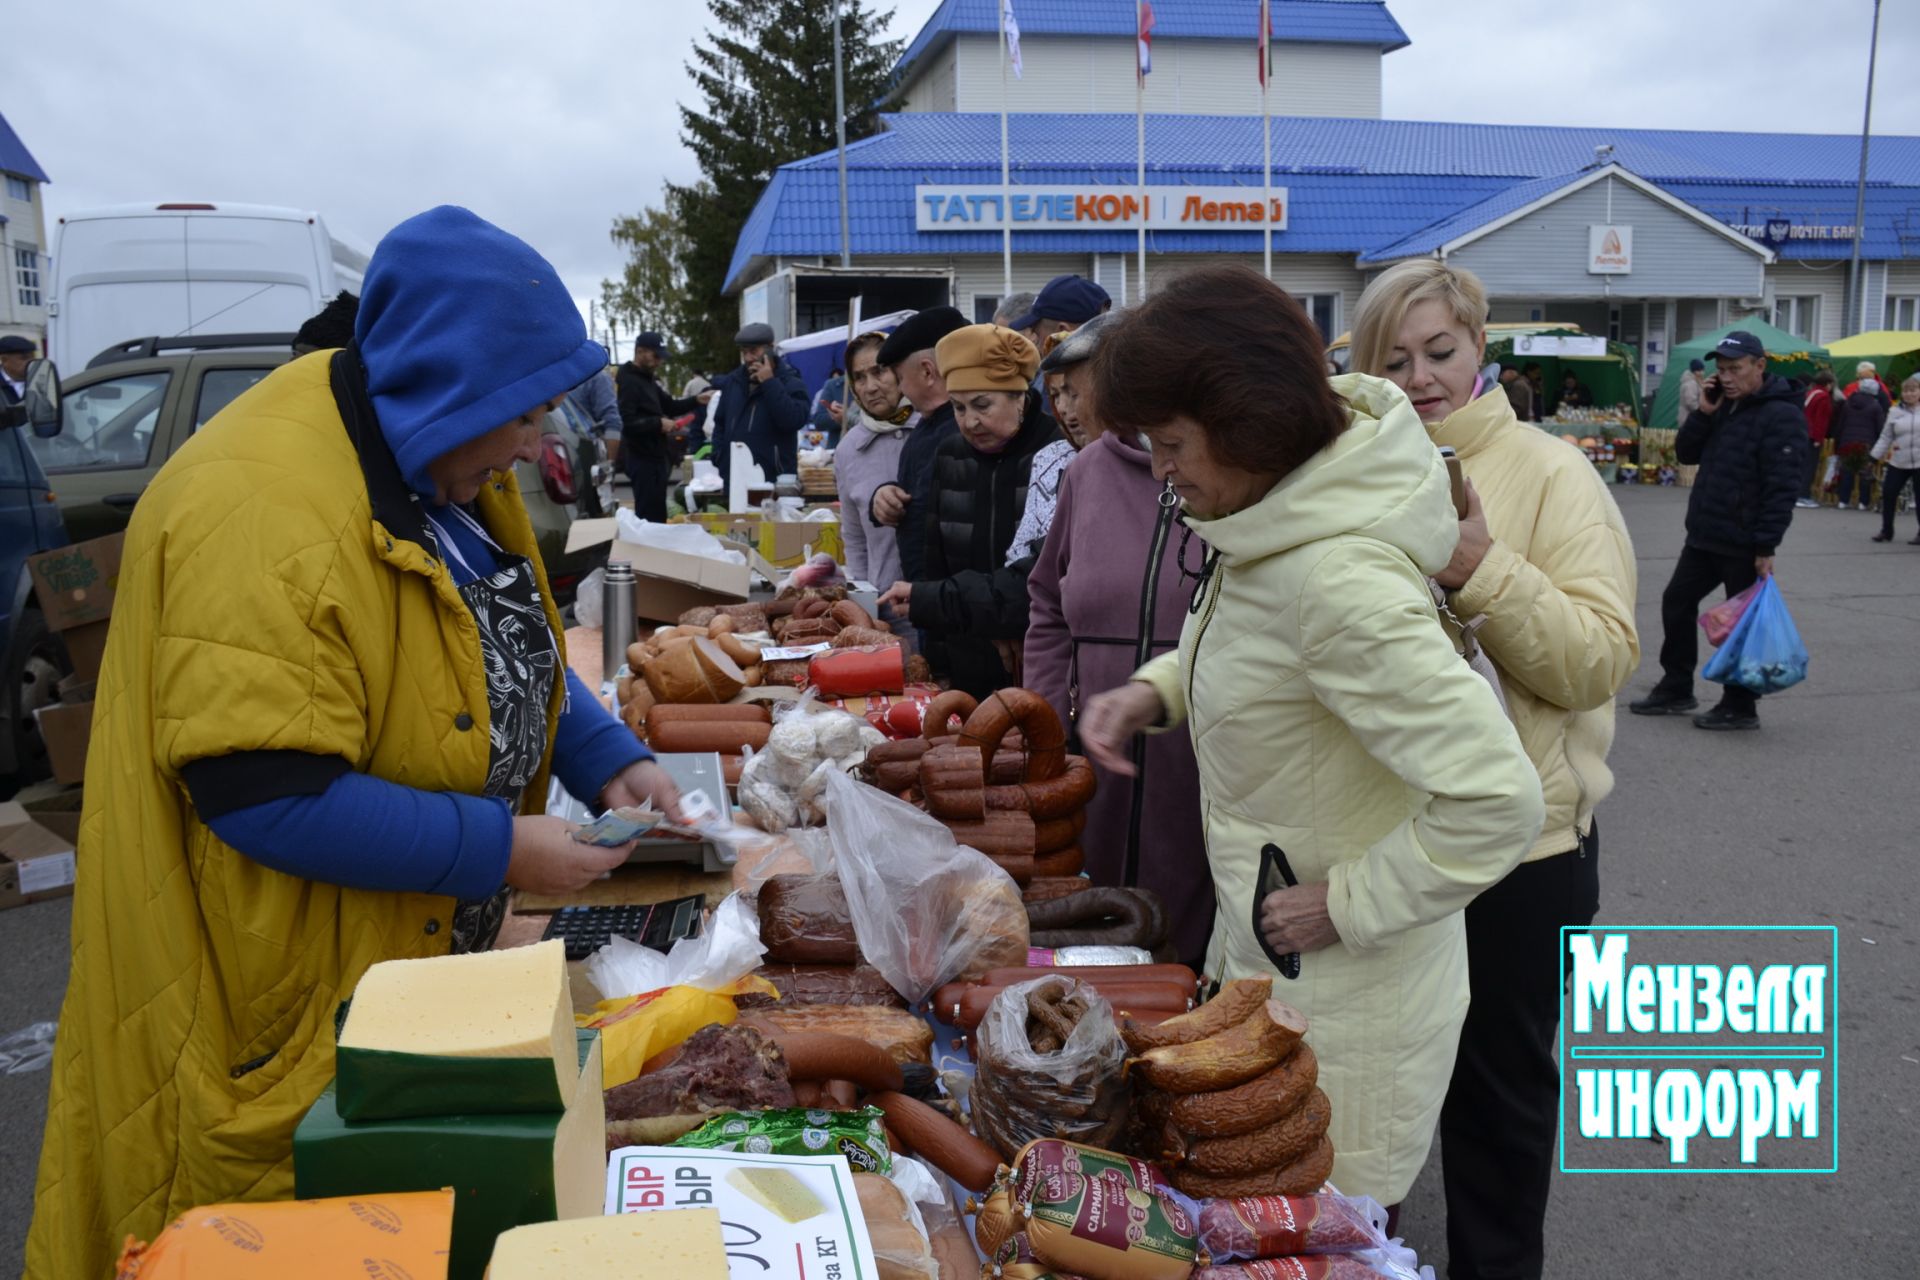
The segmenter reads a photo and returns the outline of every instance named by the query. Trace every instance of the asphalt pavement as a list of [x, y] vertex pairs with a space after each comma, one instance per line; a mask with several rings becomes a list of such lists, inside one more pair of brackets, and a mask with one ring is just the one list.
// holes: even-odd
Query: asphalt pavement
[[[1827, 1176], [1555, 1176], [1547, 1229], [1549, 1276], [1795, 1278], [1816, 1274], [1920, 1275], [1920, 1233], [1909, 1199], [1920, 1186], [1920, 1030], [1915, 805], [1920, 775], [1920, 548], [1904, 545], [1917, 526], [1907, 514], [1892, 545], [1870, 544], [1877, 516], [1831, 510], [1800, 511], [1781, 552], [1778, 578], [1813, 659], [1807, 683], [1762, 703], [1760, 733], [1709, 734], [1679, 718], [1647, 719], [1628, 715], [1623, 704], [1657, 679], [1658, 601], [1681, 541], [1684, 489], [1616, 489], [1635, 540], [1639, 566], [1638, 618], [1645, 652], [1640, 673], [1623, 693], [1612, 762], [1617, 788], [1603, 809], [1601, 924], [1831, 924], [1839, 929], [1840, 1118], [1838, 1172]], [[68, 911], [64, 900], [0, 913], [0, 1035], [57, 1015], [66, 970]], [[49, 1078], [44, 1071], [0, 1077], [0, 1274], [12, 1274], [23, 1249]], [[1402, 1210], [1401, 1232], [1442, 1277], [1447, 1273], [1438, 1149]]]

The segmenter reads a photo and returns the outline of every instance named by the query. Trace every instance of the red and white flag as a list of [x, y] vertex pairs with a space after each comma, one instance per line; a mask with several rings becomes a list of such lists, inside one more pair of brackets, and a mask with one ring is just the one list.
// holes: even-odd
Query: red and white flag
[[1259, 11], [1259, 25], [1256, 37], [1257, 63], [1257, 75], [1259, 83], [1263, 88], [1267, 85], [1270, 74], [1270, 39], [1272, 32], [1272, 20], [1270, 0], [1260, 0]]
[[1151, 73], [1151, 40], [1155, 22], [1151, 0], [1138, 0], [1137, 13], [1138, 76], [1142, 78]]

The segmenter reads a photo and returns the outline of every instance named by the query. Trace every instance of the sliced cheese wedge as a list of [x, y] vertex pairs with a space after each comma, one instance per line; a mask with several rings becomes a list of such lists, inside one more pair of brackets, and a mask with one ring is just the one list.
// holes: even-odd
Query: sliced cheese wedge
[[357, 985], [338, 1039], [338, 1087], [341, 1115], [355, 1121], [439, 1114], [562, 1111], [571, 1101], [578, 1078], [574, 1017], [562, 942], [554, 940], [527, 947], [375, 964]]
[[726, 1175], [727, 1182], [764, 1208], [789, 1224], [796, 1224], [824, 1212], [827, 1208], [818, 1195], [788, 1170], [775, 1167], [743, 1167], [731, 1170]]
[[729, 1273], [719, 1214], [714, 1209], [681, 1209], [597, 1217], [517, 1227], [499, 1235], [487, 1274], [488, 1280], [632, 1280], [639, 1276], [673, 1277], [677, 1280], [727, 1280]]

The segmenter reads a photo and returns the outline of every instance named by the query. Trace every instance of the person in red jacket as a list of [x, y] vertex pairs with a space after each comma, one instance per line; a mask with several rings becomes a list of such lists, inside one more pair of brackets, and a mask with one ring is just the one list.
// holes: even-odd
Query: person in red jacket
[[1808, 490], [1795, 502], [1797, 507], [1806, 508], [1819, 507], [1819, 503], [1812, 495], [1818, 484], [1820, 461], [1833, 413], [1834, 401], [1833, 387], [1835, 380], [1830, 371], [1822, 370], [1815, 374], [1803, 401], [1803, 411], [1807, 421], [1810, 445]]

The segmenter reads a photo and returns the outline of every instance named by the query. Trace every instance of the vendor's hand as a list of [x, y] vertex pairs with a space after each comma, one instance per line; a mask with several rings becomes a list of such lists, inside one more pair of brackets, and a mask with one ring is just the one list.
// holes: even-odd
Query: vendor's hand
[[1126, 749], [1134, 735], [1165, 718], [1166, 709], [1158, 692], [1144, 682], [1130, 681], [1117, 688], [1090, 698], [1080, 724], [1080, 737], [1088, 755], [1096, 763], [1119, 776], [1132, 776], [1135, 771]]
[[887, 484], [877, 489], [872, 497], [871, 504], [873, 518], [885, 526], [897, 526], [904, 514], [909, 496], [906, 490], [895, 484]]
[[562, 819], [546, 816], [521, 816], [514, 818], [511, 851], [505, 882], [514, 888], [543, 895], [574, 893], [625, 862], [633, 847], [632, 843], [606, 849], [571, 839], [575, 827]]
[[1764, 580], [1771, 577], [1773, 572], [1774, 556], [1760, 556], [1755, 558], [1755, 567], [1758, 578]]
[[829, 416], [836, 425], [844, 425], [845, 408], [841, 401], [829, 401], [826, 406]]
[[1024, 641], [997, 639], [993, 642], [1003, 664], [1011, 676], [1013, 686], [1020, 686], [1023, 682], [1023, 653]]
[[648, 802], [670, 822], [679, 824], [684, 818], [679, 806], [680, 793], [676, 784], [656, 760], [648, 759], [629, 765], [608, 782], [601, 794], [601, 803], [607, 808], [636, 807]]
[[894, 582], [878, 599], [879, 608], [898, 610], [900, 616], [905, 617], [909, 613], [913, 583], [903, 580]]
[[1447, 590], [1457, 590], [1465, 585], [1485, 557], [1492, 544], [1492, 540], [1480, 498], [1471, 480], [1465, 482], [1467, 513], [1459, 522], [1457, 543], [1450, 561], [1434, 579]]
[[1324, 883], [1290, 887], [1268, 894], [1262, 903], [1260, 918], [1261, 931], [1269, 946], [1279, 953], [1312, 952], [1334, 945], [1341, 940], [1327, 910], [1328, 886]]

